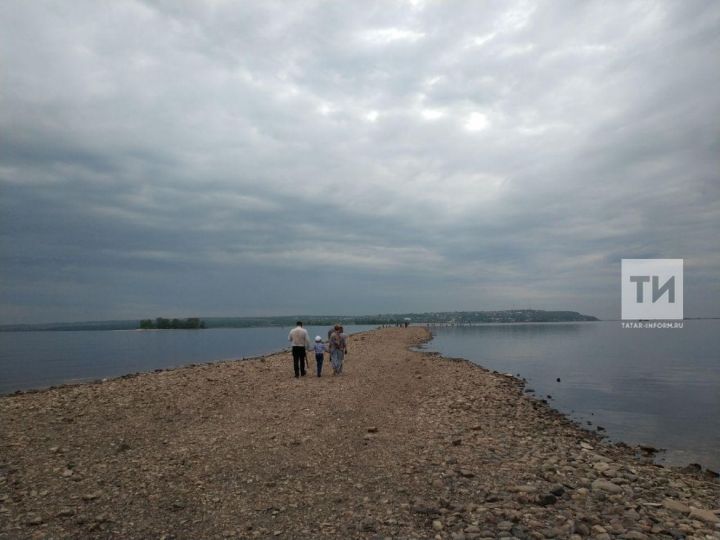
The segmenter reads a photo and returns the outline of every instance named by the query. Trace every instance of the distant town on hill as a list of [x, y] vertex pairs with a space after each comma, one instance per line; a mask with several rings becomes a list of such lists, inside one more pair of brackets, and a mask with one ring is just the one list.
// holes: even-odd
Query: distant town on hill
[[[302, 320], [306, 326], [327, 326], [339, 323], [346, 325], [383, 325], [403, 323], [407, 321], [411, 324], [435, 324], [460, 325], [498, 323], [530, 323], [598, 321], [596, 317], [572, 311], [552, 311], [525, 309], [513, 310], [404, 313], [351, 316], [325, 315], [302, 315], [267, 317], [209, 317], [184, 319], [184, 321], [195, 321], [202, 322], [205, 328], [289, 327], [294, 325], [297, 320]], [[158, 320], [166, 321], [164, 318], [138, 320], [90, 321], [85, 322], [1, 325], [0, 331], [76, 331], [99, 330], [133, 330], [142, 327], [149, 329], [155, 327]], [[181, 325], [177, 328], [189, 328]], [[164, 324], [159, 327], [169, 328]], [[191, 326], [195, 328], [203, 328], [199, 326]]]

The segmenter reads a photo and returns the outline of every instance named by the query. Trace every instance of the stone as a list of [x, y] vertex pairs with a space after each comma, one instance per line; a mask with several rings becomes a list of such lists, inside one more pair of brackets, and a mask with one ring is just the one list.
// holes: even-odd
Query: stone
[[638, 531], [628, 531], [622, 535], [622, 538], [629, 540], [648, 540], [648, 536]]
[[591, 485], [593, 491], [602, 491], [610, 493], [620, 493], [624, 490], [621, 487], [614, 483], [607, 480], [601, 479], [596, 479]]
[[555, 495], [551, 494], [543, 494], [545, 495], [540, 495], [537, 500], [537, 504], [541, 506], [546, 506], [555, 504], [557, 502], [557, 498]]
[[690, 507], [689, 517], [692, 519], [696, 519], [704, 522], [713, 524], [720, 523], [720, 518], [713, 512], [709, 510]]
[[509, 531], [513, 528], [513, 523], [509, 521], [501, 521], [496, 526], [498, 530], [503, 531]]
[[34, 513], [30, 513], [25, 516], [24, 520], [23, 520], [26, 525], [31, 526], [35, 526], [39, 525], [43, 523], [43, 518], [39, 515]]
[[95, 491], [97, 492], [87, 493], [82, 496], [82, 499], [86, 501], [90, 501], [94, 500], [98, 498], [102, 495], [102, 491]]
[[437, 520], [433, 520], [432, 525], [433, 530], [437, 531], [441, 531], [443, 529], [443, 525], [441, 521]]
[[678, 501], [671, 499], [663, 499], [662, 506], [667, 509], [672, 511], [681, 513], [686, 514], [690, 512], [690, 508], [686, 505]]
[[378, 432], [378, 428], [374, 426], [370, 427], [368, 427], [367, 430], [368, 433], [376, 433]]

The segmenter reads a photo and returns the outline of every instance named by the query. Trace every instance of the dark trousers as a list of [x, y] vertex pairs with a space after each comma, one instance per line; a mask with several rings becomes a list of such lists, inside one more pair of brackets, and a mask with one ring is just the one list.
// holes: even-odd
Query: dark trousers
[[304, 376], [306, 373], [305, 365], [306, 359], [306, 351], [304, 346], [292, 346], [293, 363], [294, 367], [295, 377]]
[[316, 353], [317, 375], [319, 377], [321, 376], [324, 359], [324, 354], [322, 353]]

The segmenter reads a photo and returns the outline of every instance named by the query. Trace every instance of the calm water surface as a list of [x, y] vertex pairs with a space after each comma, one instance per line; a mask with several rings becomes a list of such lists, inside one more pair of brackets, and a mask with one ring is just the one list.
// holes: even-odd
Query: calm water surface
[[673, 464], [701, 463], [715, 470], [720, 470], [720, 320], [686, 320], [682, 329], [623, 329], [618, 321], [581, 323], [545, 324], [504, 324], [469, 327], [433, 328], [434, 338], [426, 347], [447, 356], [467, 358], [485, 367], [523, 376], [538, 397], [552, 396], [550, 405], [587, 425], [591, 429], [602, 425], [611, 439], [668, 449], [657, 460]]
[[[19, 390], [42, 388], [63, 383], [84, 381], [195, 363], [252, 357], [277, 351], [289, 346], [287, 339], [290, 328], [264, 328], [142, 331], [90, 331], [10, 332], [0, 333], [0, 395]], [[329, 327], [311, 327], [306, 327], [312, 339], [318, 334], [326, 340]], [[354, 333], [371, 329], [375, 326], [345, 326], [346, 333]], [[287, 365], [292, 374], [292, 361]]]

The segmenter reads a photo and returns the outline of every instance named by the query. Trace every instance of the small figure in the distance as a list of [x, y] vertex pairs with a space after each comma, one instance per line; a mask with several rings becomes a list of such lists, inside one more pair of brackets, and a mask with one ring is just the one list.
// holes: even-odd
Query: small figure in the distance
[[341, 325], [335, 325], [334, 330], [330, 336], [328, 346], [334, 375], [338, 375], [342, 374], [344, 357], [347, 352], [347, 337], [343, 332]]
[[317, 376], [321, 377], [324, 359], [324, 354], [326, 350], [326, 345], [322, 341], [322, 339], [319, 335], [315, 337], [314, 347], [316, 362], [316, 368]]

